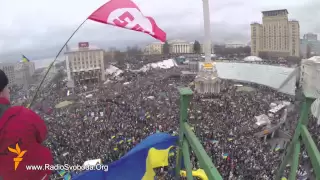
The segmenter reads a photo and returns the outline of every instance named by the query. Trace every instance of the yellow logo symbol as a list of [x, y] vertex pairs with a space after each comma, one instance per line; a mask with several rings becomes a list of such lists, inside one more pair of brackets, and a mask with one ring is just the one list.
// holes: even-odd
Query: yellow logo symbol
[[14, 163], [14, 169], [16, 170], [19, 164], [23, 159], [24, 158], [22, 158], [27, 151], [26, 150], [22, 151], [21, 150], [17, 142], [15, 149], [8, 147], [8, 150], [13, 153], [17, 154], [17, 157], [13, 159]]

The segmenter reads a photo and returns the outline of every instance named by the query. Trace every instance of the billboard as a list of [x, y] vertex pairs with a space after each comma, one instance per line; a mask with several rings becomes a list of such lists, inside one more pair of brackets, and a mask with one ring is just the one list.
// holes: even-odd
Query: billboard
[[79, 48], [88, 48], [89, 46], [89, 42], [79, 42], [78, 45]]

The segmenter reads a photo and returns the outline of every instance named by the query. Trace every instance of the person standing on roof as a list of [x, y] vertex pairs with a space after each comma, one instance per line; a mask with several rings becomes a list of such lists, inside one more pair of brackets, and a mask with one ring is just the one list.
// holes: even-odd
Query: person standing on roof
[[53, 164], [53, 158], [50, 150], [41, 144], [45, 140], [47, 133], [47, 129], [44, 121], [33, 111], [22, 106], [10, 106], [10, 91], [7, 85], [9, 82], [5, 73], [0, 69], [0, 180], [48, 180], [51, 173], [51, 170], [27, 170], [27, 165], [40, 165], [43, 169], [46, 164], [51, 165]]

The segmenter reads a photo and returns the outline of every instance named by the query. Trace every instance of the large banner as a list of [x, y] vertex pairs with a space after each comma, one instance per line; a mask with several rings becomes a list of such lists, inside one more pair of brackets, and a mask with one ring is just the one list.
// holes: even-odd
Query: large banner
[[[259, 64], [245, 63], [238, 63], [220, 62], [216, 62], [215, 65], [219, 77], [223, 79], [231, 79], [240, 81], [251, 82], [264, 85], [276, 89], [278, 89], [280, 86], [294, 69], [295, 68], [291, 68], [280, 66], [276, 66]], [[295, 95], [295, 88], [296, 78], [294, 77], [282, 88], [278, 91], [291, 95]]]

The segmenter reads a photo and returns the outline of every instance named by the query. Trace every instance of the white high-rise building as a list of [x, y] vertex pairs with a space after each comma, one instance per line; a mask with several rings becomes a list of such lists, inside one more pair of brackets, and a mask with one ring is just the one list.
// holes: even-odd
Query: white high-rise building
[[303, 35], [303, 39], [307, 40], [316, 41], [318, 40], [318, 38], [317, 34], [312, 33], [308, 33]]
[[31, 83], [32, 77], [35, 71], [35, 63], [33, 62], [20, 62], [16, 63], [0, 63], [0, 69], [1, 69], [5, 72], [8, 77], [9, 81], [9, 85], [14, 85], [12, 84], [21, 85], [25, 85], [27, 88], [30, 83]]
[[29, 72], [31, 76], [34, 74], [35, 70], [35, 63], [32, 61], [28, 62], [27, 62], [29, 66]]
[[266, 57], [287, 57], [291, 56], [300, 57], [300, 29], [299, 22], [294, 20], [288, 20], [288, 12], [285, 8], [280, 10], [263, 11], [262, 24], [256, 23], [251, 23], [251, 55], [255, 56]]
[[32, 74], [30, 74], [34, 72], [34, 70], [29, 70], [35, 65], [31, 65], [34, 63], [26, 62], [19, 62], [14, 65], [15, 72], [15, 80], [14, 84], [21, 85], [22, 85], [27, 89], [32, 80]]
[[65, 53], [66, 60], [67, 74], [69, 80], [73, 80], [76, 84], [84, 84], [90, 82], [97, 82], [104, 81], [105, 79], [105, 75], [104, 54], [104, 50], [99, 48], [89, 47], [89, 43], [87, 42], [80, 42], [78, 46], [78, 48], [72, 50]]
[[9, 85], [15, 84], [15, 64], [13, 63], [0, 63], [0, 69], [4, 71], [7, 76], [9, 81]]

